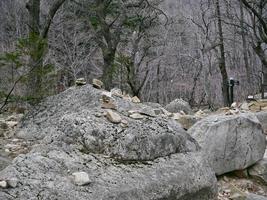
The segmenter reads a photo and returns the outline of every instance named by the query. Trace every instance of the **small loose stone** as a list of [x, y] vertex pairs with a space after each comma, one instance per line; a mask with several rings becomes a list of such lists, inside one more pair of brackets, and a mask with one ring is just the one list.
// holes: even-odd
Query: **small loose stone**
[[76, 172], [71, 175], [74, 177], [74, 181], [76, 185], [81, 186], [89, 184], [91, 182], [87, 173], [85, 172]]
[[132, 114], [128, 117], [135, 119], [143, 119], [144, 117], [144, 116], [138, 113], [134, 113]]
[[115, 123], [117, 124], [121, 122], [122, 119], [121, 119], [120, 115], [110, 110], [108, 110], [107, 113], [106, 118], [107, 116], [107, 118], [110, 122]]
[[7, 182], [5, 181], [0, 181], [0, 187], [3, 188], [7, 188]]
[[135, 96], [133, 97], [132, 98], [132, 102], [135, 103], [141, 103], [140, 99], [136, 96]]
[[7, 184], [8, 186], [13, 188], [17, 187], [18, 181], [18, 179], [14, 178], [7, 180]]
[[104, 86], [103, 82], [97, 79], [93, 79], [92, 83], [93, 87], [97, 88], [98, 89], [104, 88], [102, 87]]

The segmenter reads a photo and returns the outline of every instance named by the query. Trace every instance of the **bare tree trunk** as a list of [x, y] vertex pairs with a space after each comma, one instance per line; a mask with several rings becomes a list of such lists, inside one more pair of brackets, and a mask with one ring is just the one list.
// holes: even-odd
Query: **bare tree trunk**
[[[148, 77], [149, 69], [146, 70], [144, 77], [142, 77], [142, 80], [138, 80], [141, 78], [138, 76], [140, 73], [140, 67], [144, 58], [147, 56], [147, 51], [150, 47], [146, 49], [138, 62], [135, 62], [138, 51], [139, 43], [141, 41], [142, 37], [141, 36], [134, 40], [133, 43], [133, 48], [129, 60], [126, 65], [127, 71], [127, 82], [130, 87], [131, 91], [133, 95], [138, 97], [141, 98], [141, 91], [145, 85], [146, 81]], [[147, 61], [146, 65], [148, 68], [149, 63]]]
[[195, 103], [194, 100], [194, 96], [196, 91], [197, 85], [198, 80], [202, 72], [203, 67], [203, 63], [200, 63], [200, 67], [193, 79], [193, 87], [191, 93], [190, 91], [189, 100], [189, 104], [192, 105]]
[[157, 66], [157, 103], [160, 103], [160, 83], [159, 85], [160, 81], [160, 61]]
[[40, 29], [39, 31], [40, 23], [40, 0], [29, 0], [26, 5], [26, 7], [29, 13], [29, 24], [30, 33], [34, 33], [38, 35], [40, 34]]
[[29, 15], [28, 23], [29, 29], [29, 34], [28, 38], [30, 43], [30, 57], [29, 64], [30, 68], [35, 67], [29, 75], [28, 92], [28, 96], [35, 98], [42, 98], [44, 94], [42, 90], [43, 89], [43, 85], [42, 81], [43, 77], [43, 62], [46, 51], [45, 52], [46, 45], [46, 41], [48, 32], [53, 19], [57, 11], [66, 0], [56, 0], [49, 10], [48, 15], [45, 20], [43, 28], [41, 27], [40, 20], [41, 15], [40, 10], [40, 0], [27, 0], [26, 7], [28, 11]]
[[267, 74], [267, 61], [264, 50], [263, 49], [261, 45], [261, 42], [258, 42], [257, 44], [253, 46], [253, 48], [256, 53], [261, 61], [263, 67], [262, 72], [266, 74]]
[[257, 41], [253, 46], [253, 48], [255, 52], [258, 56], [262, 63], [262, 72], [267, 75], [267, 62], [266, 55], [263, 48], [262, 49], [262, 44], [267, 44], [267, 21], [264, 14], [265, 14], [266, 5], [267, 5], [265, 0], [259, 1], [261, 2], [253, 1], [241, 0], [244, 6], [254, 15], [253, 24], [252, 24], [254, 35]]
[[111, 26], [105, 21], [107, 16], [106, 10], [108, 7], [108, 5], [106, 5], [105, 1], [101, 0], [97, 0], [96, 3], [97, 13], [97, 17], [99, 22], [100, 30], [99, 34], [97, 37], [97, 41], [101, 49], [104, 63], [102, 76], [101, 78], [103, 82], [106, 89], [110, 90], [113, 86], [112, 82], [114, 69], [114, 64], [117, 48], [119, 41], [120, 34], [118, 33], [113, 33], [111, 30]]
[[244, 25], [244, 11], [243, 4], [240, 0], [240, 23], [241, 33], [243, 49], [243, 54], [245, 67], [246, 69], [247, 79], [249, 87], [250, 88], [251, 83], [252, 85], [251, 78], [252, 73], [249, 65], [248, 56], [248, 52], [246, 36]]
[[106, 89], [109, 90], [113, 88], [112, 79], [113, 81], [114, 64], [116, 49], [112, 49], [102, 48], [103, 57], [104, 63], [102, 76], [101, 78], [103, 82]]
[[224, 41], [222, 25], [221, 13], [220, 9], [220, 5], [219, 0], [216, 0], [216, 6], [217, 20], [219, 35], [219, 43], [220, 53], [219, 64], [219, 68], [221, 73], [222, 79], [222, 86], [223, 102], [225, 106], [229, 106], [230, 102], [229, 98], [228, 81], [228, 76], [226, 68], [225, 54]]
[[[39, 51], [38, 46], [38, 44], [33, 43], [40, 34], [40, 29], [39, 31], [40, 25], [40, 0], [29, 0], [26, 5], [29, 15], [29, 20], [28, 18], [29, 24], [28, 23], [29, 29], [29, 34], [28, 38], [34, 38], [29, 47], [32, 52], [37, 52]], [[38, 95], [38, 91], [40, 91], [41, 81], [40, 73], [38, 73], [38, 72], [42, 66], [42, 59], [39, 58], [43, 56], [36, 55], [38, 54], [38, 53], [34, 55], [31, 53], [30, 57], [29, 64], [30, 67], [35, 66], [31, 74], [29, 74], [28, 91], [28, 96], [29, 96], [33, 97]]]

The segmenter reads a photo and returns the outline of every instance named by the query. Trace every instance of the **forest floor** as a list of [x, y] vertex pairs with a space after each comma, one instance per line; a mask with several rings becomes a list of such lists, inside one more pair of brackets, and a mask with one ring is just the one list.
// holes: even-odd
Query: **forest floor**
[[[218, 178], [218, 185], [219, 191], [218, 198], [219, 200], [238, 199], [243, 199], [241, 198], [247, 196], [248, 193], [251, 193], [267, 197], [267, 185], [258, 180], [253, 179], [248, 177], [243, 177], [242, 173], [239, 174], [235, 173], [228, 173], [230, 174], [223, 175], [219, 177]], [[264, 157], [267, 158], [267, 148]]]

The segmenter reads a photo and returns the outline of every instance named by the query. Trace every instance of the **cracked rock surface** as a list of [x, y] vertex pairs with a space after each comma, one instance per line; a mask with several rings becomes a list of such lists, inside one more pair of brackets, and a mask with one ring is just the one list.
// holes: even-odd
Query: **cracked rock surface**
[[188, 131], [191, 136], [196, 139], [202, 148], [203, 154], [208, 161], [210, 165], [216, 173], [218, 175], [237, 170], [242, 170], [254, 164], [263, 158], [266, 147], [266, 140], [260, 123], [254, 114], [241, 114], [232, 116], [218, 115], [212, 115], [198, 122], [192, 127]]
[[[0, 189], [0, 199], [5, 200], [17, 199], [21, 200], [32, 199], [52, 199], [67, 200], [108, 199], [128, 200], [141, 199], [176, 199], [180, 200], [189, 199], [203, 200], [207, 199], [215, 199], [216, 193], [216, 179], [211, 170], [203, 165], [201, 156], [191, 153], [187, 155], [179, 154], [175, 154], [167, 158], [159, 158], [152, 162], [127, 164], [118, 162], [114, 160], [106, 158], [100, 155], [89, 155], [65, 149], [64, 151], [48, 146], [49, 150], [41, 152], [33, 152], [27, 155], [16, 158], [13, 165], [7, 168], [0, 173], [1, 179], [7, 180], [11, 178], [15, 178], [19, 180], [17, 188]], [[70, 175], [75, 171], [83, 171], [87, 173], [92, 181], [89, 185], [79, 186], [72, 182]]]

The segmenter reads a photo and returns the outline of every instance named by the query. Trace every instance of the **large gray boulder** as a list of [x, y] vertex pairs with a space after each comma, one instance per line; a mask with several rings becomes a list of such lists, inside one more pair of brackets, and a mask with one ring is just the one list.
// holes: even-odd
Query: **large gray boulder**
[[188, 131], [190, 135], [197, 140], [202, 148], [203, 154], [208, 161], [211, 167], [213, 168], [217, 175], [219, 175], [236, 170], [242, 170], [254, 164], [258, 161], [262, 159], [265, 151], [266, 145], [265, 135], [264, 134], [261, 126], [254, 114], [241, 114], [239, 115], [226, 116], [224, 115], [213, 115], [198, 122], [192, 127]]
[[260, 122], [263, 128], [263, 129], [267, 135], [267, 111], [262, 111], [254, 114], [256, 115], [256, 116]]
[[[175, 153], [183, 153], [195, 151], [199, 149], [199, 145], [173, 120], [169, 120], [158, 118], [149, 118], [141, 120], [136, 120], [126, 116], [122, 116], [128, 123], [128, 127], [124, 127], [108, 122], [105, 117], [99, 118], [90, 117], [90, 111], [83, 111], [83, 113], [74, 113], [63, 116], [58, 123], [58, 129], [65, 133], [61, 140], [68, 142], [68, 140], [74, 141], [83, 145], [84, 149], [87, 151], [95, 153], [100, 153], [122, 160], [153, 160], [156, 158], [169, 155]], [[49, 139], [52, 137], [47, 137], [45, 138]]]
[[[45, 199], [70, 200], [86, 200], [90, 199], [99, 200], [160, 200], [164, 199], [187, 200], [209, 200], [216, 199], [216, 179], [213, 172], [205, 166], [200, 155], [191, 153], [187, 155], [181, 154], [175, 154], [165, 158], [159, 158], [152, 162], [141, 162], [123, 163], [99, 155], [89, 154], [73, 151], [66, 146], [63, 151], [52, 146], [39, 147], [42, 151], [34, 152], [16, 158], [13, 165], [0, 172], [0, 180], [7, 180], [15, 179], [19, 181], [16, 188], [0, 189], [0, 200], [29, 200]], [[77, 186], [70, 175], [78, 171], [86, 172], [89, 176], [91, 183], [83, 186]]]
[[191, 114], [193, 113], [191, 108], [188, 102], [187, 102], [182, 99], [176, 99], [174, 100], [165, 106], [165, 109], [170, 112], [173, 113], [179, 113], [181, 111], [185, 112], [187, 114]]
[[[112, 123], [105, 115], [106, 110], [101, 108], [101, 101], [102, 91], [95, 89], [91, 86], [87, 85], [77, 88], [72, 88], [56, 96], [47, 99], [33, 110], [29, 112], [20, 126], [17, 136], [35, 141], [36, 145], [34, 145], [30, 153], [16, 157], [12, 164], [0, 172], [0, 181], [19, 180], [15, 187], [9, 187], [5, 189], [0, 189], [0, 200], [14, 199], [23, 200], [48, 199], [69, 200], [102, 199], [125, 200], [150, 199], [205, 200], [216, 199], [217, 193], [217, 187], [215, 174], [207, 165], [198, 151], [200, 147], [194, 139], [184, 131], [178, 123], [173, 120], [168, 120], [164, 117], [151, 115], [149, 105], [137, 104], [116, 97], [112, 97], [117, 109], [112, 111], [121, 116], [121, 123]], [[88, 174], [89, 177], [79, 177], [88, 181], [80, 187], [73, 179], [73, 174]], [[129, 117], [129, 111], [134, 111], [142, 113], [144, 118], [136, 120]]]

